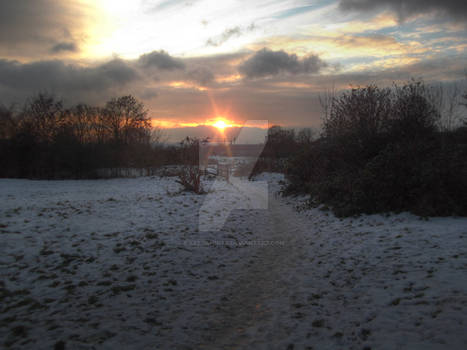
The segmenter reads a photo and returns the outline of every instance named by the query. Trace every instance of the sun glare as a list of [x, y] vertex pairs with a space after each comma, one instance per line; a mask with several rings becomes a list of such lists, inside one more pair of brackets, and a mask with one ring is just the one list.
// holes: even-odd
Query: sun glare
[[214, 124], [213, 122], [213, 126], [221, 130], [225, 130], [224, 129], [229, 126], [224, 120], [217, 120]]

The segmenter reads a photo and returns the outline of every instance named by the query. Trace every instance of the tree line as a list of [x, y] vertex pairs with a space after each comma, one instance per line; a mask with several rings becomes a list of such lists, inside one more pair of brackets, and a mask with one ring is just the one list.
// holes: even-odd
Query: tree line
[[87, 178], [96, 177], [98, 168], [141, 167], [153, 167], [177, 161], [178, 154], [176, 148], [164, 146], [160, 143], [160, 134], [151, 127], [151, 123], [143, 104], [131, 95], [113, 98], [106, 103], [104, 107], [97, 107], [84, 104], [79, 104], [65, 109], [63, 102], [47, 94], [40, 94], [27, 101], [22, 108], [0, 106], [0, 177], [38, 178], [43, 179], [78, 178]]

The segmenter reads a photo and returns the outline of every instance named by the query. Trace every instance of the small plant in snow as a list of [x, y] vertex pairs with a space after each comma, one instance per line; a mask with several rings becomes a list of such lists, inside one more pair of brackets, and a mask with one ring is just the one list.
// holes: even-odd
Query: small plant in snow
[[201, 142], [208, 142], [207, 140], [201, 141], [199, 139], [186, 137], [180, 144], [181, 148], [182, 160], [183, 165], [179, 172], [177, 182], [183, 186], [186, 191], [190, 191], [199, 194], [205, 193], [202, 185], [201, 180], [202, 171], [199, 166], [199, 148]]
[[201, 182], [201, 177], [202, 173], [198, 166], [190, 165], [182, 167], [178, 176], [177, 182], [183, 186], [185, 190], [193, 192], [197, 194], [201, 194], [205, 193], [204, 189]]

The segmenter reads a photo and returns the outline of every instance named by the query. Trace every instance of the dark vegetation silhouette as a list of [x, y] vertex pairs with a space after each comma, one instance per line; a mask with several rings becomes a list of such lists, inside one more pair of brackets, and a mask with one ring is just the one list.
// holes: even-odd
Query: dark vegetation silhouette
[[46, 94], [40, 94], [27, 102], [19, 112], [15, 107], [0, 106], [0, 177], [36, 178], [41, 179], [86, 178], [98, 177], [98, 169], [107, 168], [152, 168], [167, 164], [177, 163], [180, 158], [180, 151], [175, 147], [164, 146], [160, 141], [160, 134], [153, 130], [143, 104], [130, 95], [111, 99], [102, 108], [81, 104], [65, 109], [62, 102]]
[[[442, 101], [442, 92], [417, 81], [411, 81], [403, 85], [381, 88], [374, 85], [352, 89], [341, 94], [329, 93], [321, 99], [324, 112], [322, 132], [318, 135], [311, 129], [294, 130], [273, 125], [268, 131], [263, 152], [254, 167], [250, 177], [264, 171], [284, 172], [288, 181], [283, 192], [287, 195], [301, 194], [310, 195], [309, 204], [314, 207], [323, 204], [340, 216], [368, 213], [409, 211], [423, 216], [446, 215], [467, 215], [467, 123], [455, 126], [454, 104], [467, 106], [467, 93], [454, 92], [462, 101]], [[160, 133], [153, 130], [143, 104], [131, 96], [116, 97], [107, 102], [103, 108], [81, 104], [65, 109], [62, 102], [49, 95], [40, 94], [27, 102], [23, 108], [0, 106], [0, 177], [9, 177], [51, 179], [99, 177], [99, 169], [120, 168], [155, 168], [171, 164], [180, 165], [175, 175], [186, 190], [203, 193], [199, 155], [200, 146], [204, 140], [187, 138], [177, 146], [167, 146], [160, 142]]]
[[[281, 167], [285, 163], [285, 173], [288, 181], [284, 191], [285, 195], [305, 194], [310, 196], [309, 204], [313, 206], [324, 205], [331, 208], [339, 216], [348, 216], [364, 213], [395, 212], [408, 211], [423, 216], [456, 215], [467, 215], [467, 125], [447, 128], [443, 120], [439, 100], [433, 89], [418, 81], [411, 81], [404, 85], [384, 89], [373, 85], [361, 88], [355, 88], [338, 96], [330, 94], [323, 99], [324, 114], [323, 129], [318, 139], [298, 137], [294, 131], [275, 127], [270, 130], [262, 157]], [[263, 171], [261, 164], [266, 161], [261, 159], [254, 173]]]
[[201, 180], [203, 173], [202, 169], [200, 167], [200, 148], [202, 144], [206, 144], [210, 141], [207, 139], [201, 140], [196, 138], [187, 137], [180, 142], [180, 147], [179, 149], [181, 157], [180, 161], [181, 165], [177, 175], [177, 182], [182, 185], [185, 191], [193, 192], [197, 194], [201, 194], [205, 193]]
[[278, 172], [285, 173], [287, 170], [287, 165], [291, 157], [305, 147], [309, 147], [315, 138], [315, 131], [310, 128], [304, 128], [297, 131], [294, 129], [287, 129], [277, 125], [273, 125], [268, 130], [266, 137], [264, 148], [254, 166], [249, 177], [250, 179], [262, 172]]

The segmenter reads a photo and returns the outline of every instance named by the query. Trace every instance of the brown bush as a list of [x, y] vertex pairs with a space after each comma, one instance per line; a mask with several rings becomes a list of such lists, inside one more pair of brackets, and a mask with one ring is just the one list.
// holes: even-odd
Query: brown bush
[[186, 165], [181, 168], [178, 177], [177, 182], [183, 186], [185, 191], [193, 192], [197, 194], [201, 194], [205, 193], [204, 189], [201, 182], [202, 171], [198, 166], [192, 165]]

